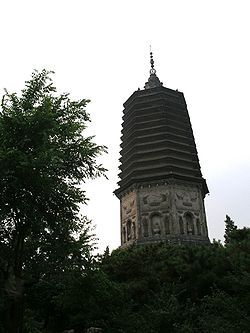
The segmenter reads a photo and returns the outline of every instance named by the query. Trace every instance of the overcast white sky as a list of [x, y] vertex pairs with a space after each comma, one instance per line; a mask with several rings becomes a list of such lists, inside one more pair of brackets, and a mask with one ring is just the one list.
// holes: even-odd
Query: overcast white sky
[[151, 1], [141, 0], [70, 0], [0, 0], [0, 40], [1, 44], [0, 61], [0, 85], [1, 97], [5, 86], [10, 91], [21, 91], [25, 80], [29, 79], [33, 69], [50, 69], [56, 72], [54, 79], [59, 92], [70, 92], [73, 98], [90, 98], [92, 102], [87, 109], [91, 114], [92, 122], [89, 127], [89, 133], [96, 135], [96, 143], [107, 145], [110, 153], [102, 158], [102, 162], [109, 170], [108, 174], [109, 180], [101, 179], [89, 182], [85, 186], [90, 200], [89, 205], [82, 210], [96, 225], [96, 231], [101, 252], [108, 244], [112, 249], [120, 245], [119, 218], [119, 201], [113, 194], [117, 182], [119, 150], [123, 103], [138, 87], [142, 88], [149, 77], [149, 44], [153, 48], [157, 73], [164, 86], [184, 92], [191, 119], [203, 175], [206, 180], [211, 194], [205, 199], [210, 239], [223, 239], [225, 214], [230, 215], [239, 227], [250, 225], [250, 92], [250, 2], [242, 0], [188, 0], [157, 0]]

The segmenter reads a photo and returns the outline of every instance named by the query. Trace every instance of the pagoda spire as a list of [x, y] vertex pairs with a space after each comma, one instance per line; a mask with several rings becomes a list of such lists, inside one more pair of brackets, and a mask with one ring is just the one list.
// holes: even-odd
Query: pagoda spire
[[154, 67], [154, 62], [153, 53], [150, 45], [150, 66], [151, 64], [150, 72], [150, 76], [148, 80], [148, 82], [146, 82], [144, 87], [145, 89], [149, 89], [162, 86], [162, 84], [156, 74], [156, 71]]

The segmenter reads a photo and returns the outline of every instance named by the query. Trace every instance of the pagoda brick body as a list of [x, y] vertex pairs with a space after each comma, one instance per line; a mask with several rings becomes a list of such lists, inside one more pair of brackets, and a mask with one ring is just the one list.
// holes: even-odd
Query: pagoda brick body
[[209, 243], [204, 203], [204, 197], [209, 192], [205, 180], [202, 176], [194, 138], [186, 103], [183, 93], [163, 87], [155, 73], [152, 65], [149, 81], [145, 84], [145, 89], [134, 92], [124, 104], [123, 126], [122, 131], [120, 178], [119, 187], [115, 192], [120, 201], [121, 245], [124, 246], [149, 242], [165, 241], [183, 243]]

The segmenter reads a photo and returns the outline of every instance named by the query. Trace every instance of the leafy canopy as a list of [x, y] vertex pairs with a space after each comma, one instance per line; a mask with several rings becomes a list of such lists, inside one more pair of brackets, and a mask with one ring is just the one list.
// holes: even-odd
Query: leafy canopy
[[44, 70], [40, 73], [34, 72], [30, 81], [26, 82], [26, 87], [22, 92], [22, 97], [6, 92], [2, 102], [2, 108], [0, 116], [0, 161], [1, 173], [0, 177], [2, 191], [1, 196], [1, 219], [12, 217], [17, 215], [26, 220], [31, 210], [35, 213], [42, 207], [48, 214], [55, 206], [65, 209], [65, 204], [70, 204], [73, 209], [72, 202], [77, 203], [85, 200], [84, 192], [75, 186], [84, 179], [97, 177], [104, 172], [103, 168], [97, 165], [95, 159], [105, 148], [92, 143], [92, 137], [82, 138], [82, 132], [85, 128], [85, 123], [90, 120], [85, 108], [89, 100], [70, 101], [68, 94], [58, 96], [54, 94], [56, 90], [49, 77], [50, 73]]
[[93, 178], [104, 173], [105, 169], [96, 163], [97, 156], [104, 151], [105, 147], [97, 145], [92, 141], [93, 137], [83, 137], [82, 133], [90, 117], [84, 109], [89, 101], [84, 99], [77, 101], [71, 101], [68, 94], [55, 95], [56, 90], [50, 78], [51, 72], [44, 70], [40, 72], [34, 72], [30, 81], [28, 80], [20, 98], [15, 93], [9, 94], [7, 90], [2, 100], [2, 108], [0, 112], [0, 167], [1, 171], [0, 178], [1, 189], [0, 198], [0, 216], [2, 228], [1, 233], [5, 230], [6, 237], [11, 235], [13, 230], [25, 227], [29, 227], [38, 232], [40, 226], [50, 228], [56, 221], [58, 216], [62, 219], [71, 220], [75, 218], [79, 210], [78, 204], [86, 200], [85, 193], [77, 185], [86, 178]]
[[[85, 203], [87, 199], [84, 190], [79, 186], [88, 178], [94, 178], [105, 174], [105, 168], [97, 163], [97, 159], [100, 154], [106, 151], [106, 147], [95, 144], [92, 137], [84, 136], [86, 125], [90, 120], [85, 108], [89, 101], [85, 99], [72, 101], [68, 94], [57, 94], [51, 78], [52, 73], [45, 70], [33, 72], [31, 79], [27, 81], [20, 97], [15, 93], [10, 93], [6, 90], [1, 102], [0, 117], [0, 264], [0, 290], [4, 291], [6, 304], [2, 307], [10, 310], [11, 316], [7, 330], [11, 332], [20, 332], [22, 308], [23, 304], [21, 300], [31, 284], [39, 283], [43, 280], [50, 281], [57, 280], [61, 273], [78, 267], [79, 271], [83, 268], [91, 246], [91, 237], [87, 220], [79, 215], [80, 204]], [[8, 314], [3, 315], [8, 319]]]

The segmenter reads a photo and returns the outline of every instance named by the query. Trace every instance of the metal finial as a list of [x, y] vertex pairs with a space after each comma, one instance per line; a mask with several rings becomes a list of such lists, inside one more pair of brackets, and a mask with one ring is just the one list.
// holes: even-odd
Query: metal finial
[[153, 53], [151, 49], [151, 44], [150, 46], [150, 63], [151, 65], [150, 74], [155, 74], [156, 72], [155, 67], [154, 69], [154, 64]]
[[154, 64], [153, 53], [151, 49], [151, 44], [150, 46], [150, 62], [151, 66], [150, 71], [150, 78], [149, 76], [148, 82], [146, 82], [144, 87], [145, 89], [149, 89], [159, 87], [163, 86], [156, 74], [156, 69], [155, 71]]

